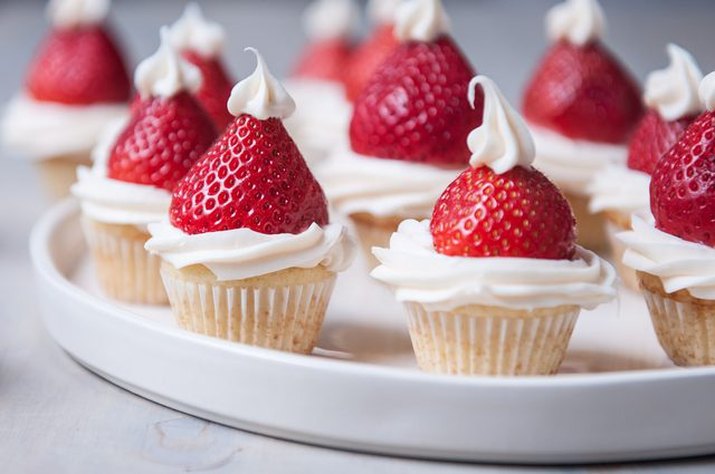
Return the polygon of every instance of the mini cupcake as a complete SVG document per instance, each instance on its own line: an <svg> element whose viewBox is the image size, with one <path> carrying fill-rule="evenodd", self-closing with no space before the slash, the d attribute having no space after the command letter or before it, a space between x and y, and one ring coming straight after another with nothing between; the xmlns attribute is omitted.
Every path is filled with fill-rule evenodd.
<svg viewBox="0 0 715 474"><path fill-rule="evenodd" d="M185 59L200 69L202 77L202 84L196 93L197 98L213 120L218 130L222 130L234 120L227 109L226 104L234 83L227 71L221 58L225 41L225 34L223 29L219 24L207 21L203 15L198 3L190 3L186 7L182 17L170 27L171 40L175 48L180 51Z"/></svg>
<svg viewBox="0 0 715 474"><path fill-rule="evenodd" d="M484 76L476 76L470 86L470 95L476 85L481 85L485 98L484 123L469 135L470 167L449 185L437 202L431 221L404 220L390 240L389 248L374 248L381 265L372 272L373 277L393 287L398 300L404 304L409 318L409 329L419 366L425 371L464 375L543 375L557 373L581 308L590 309L615 297L615 272L609 264L593 253L576 245L575 221L568 203L556 186L531 165L534 158L534 145L524 122L505 100L493 82Z"/></svg>
<svg viewBox="0 0 715 474"><path fill-rule="evenodd" d="M701 82L700 95L706 109L681 135L677 142L661 159L654 170L650 186L651 213L635 214L632 219L632 230L618 235L627 248L623 258L624 264L635 270L660 344L673 362L682 366L715 365L715 191L713 187L715 172L715 73L711 73Z"/></svg>
<svg viewBox="0 0 715 474"><path fill-rule="evenodd" d="M201 80L200 70L182 60L171 44L165 27L162 31L162 42L158 51L139 65L136 71L135 84L140 96L127 123L120 123L117 130L109 130L104 143L97 150L96 161L92 169L81 167L78 171L78 181L71 190L81 201L83 230L92 256L100 286L108 296L125 302L149 304L159 304L168 302L159 275L159 259L143 250L148 237L147 224L162 220L168 211L172 189L216 138L216 129L209 116L191 94L199 88Z"/></svg>
<svg viewBox="0 0 715 474"><path fill-rule="evenodd" d="M39 48L27 74L23 90L12 99L5 112L0 125L4 144L37 165L43 182L50 195L57 198L65 196L75 179L78 164L90 164L91 149L96 145L104 127L113 121L126 116L131 90L129 77L122 54L106 21L109 8L109 0L50 0L47 13L52 26L51 31Z"/></svg>
<svg viewBox="0 0 715 474"><path fill-rule="evenodd" d="M180 326L191 331L236 342L300 353L310 353L315 346L337 274L348 266L352 260L353 246L342 225L328 223L327 205L323 192L282 123L294 110L295 104L282 86L270 73L258 52L251 49L257 56L258 65L254 73L234 87L227 106L236 119L174 190L168 221L148 226L153 237L146 244L146 249L163 259L161 272L173 311Z"/></svg>
<svg viewBox="0 0 715 474"><path fill-rule="evenodd" d="M590 207L591 213L603 213L613 258L622 280L632 289L639 288L635 272L621 263L625 249L616 234L630 229L630 216L636 212L648 211L650 204L649 188L650 178L658 161L676 142L680 135L703 109L698 94L698 88L702 79L702 74L693 57L685 50L671 43L667 49L671 64L667 68L651 73L647 79L644 101L648 109L636 128L629 143L627 167L612 163L597 173L588 189L591 196Z"/></svg>
<svg viewBox="0 0 715 474"><path fill-rule="evenodd" d="M423 219L431 215L434 203L442 191L468 163L470 154L465 142L469 132L482 121L482 91L476 93L473 104L468 103L465 92L474 70L447 32L449 21L439 0L412 0L403 4L398 11L395 33L402 44L379 67L356 102L350 126L351 149L337 152L317 170L331 205L336 212L351 219L371 267L377 264L370 251L373 246L386 246L399 223L406 218Z"/></svg>
<svg viewBox="0 0 715 474"><path fill-rule="evenodd" d="M627 142L642 114L642 107L639 87L631 75L601 42L605 24L603 13L596 0L568 0L550 10L547 19L547 31L553 43L528 84L523 101L523 111L536 145L536 165L561 188L574 210L578 226L579 243L591 249L604 249L607 244L603 219L600 214L591 214L588 208L589 197L586 191L595 174L610 164L624 165L627 158Z"/></svg>

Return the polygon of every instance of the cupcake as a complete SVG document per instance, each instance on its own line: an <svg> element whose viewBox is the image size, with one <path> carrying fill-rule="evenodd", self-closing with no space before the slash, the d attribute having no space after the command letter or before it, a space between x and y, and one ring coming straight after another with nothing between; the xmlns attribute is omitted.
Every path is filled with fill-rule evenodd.
<svg viewBox="0 0 715 474"><path fill-rule="evenodd" d="M590 251L576 245L575 219L567 201L555 185L531 165L534 158L534 145L524 122L506 101L492 81L484 76L476 76L470 86L470 95L481 84L485 99L483 124L469 135L470 166L449 185L436 203L431 220L405 220L391 238L388 248L375 248L374 253L382 264L372 272L372 276L394 288L397 300L404 304L409 320L409 329L418 364L424 371L463 375L543 375L557 373L581 308L590 309L615 297L615 272L609 264Z"/></svg>
<svg viewBox="0 0 715 474"><path fill-rule="evenodd" d="M109 8L109 0L50 0L47 10L52 29L40 46L26 76L23 89L13 98L5 111L0 124L2 140L6 146L37 165L41 179L50 195L57 198L67 195L70 185L75 180L76 168L79 164L90 164L91 150L96 145L104 127L113 121L126 116L131 90L129 77L122 53L106 21Z"/></svg>
<svg viewBox="0 0 715 474"><path fill-rule="evenodd" d="M651 73L646 82L644 100L647 110L637 126L629 142L627 166L612 164L597 172L588 188L591 198L589 208L592 213L602 213L606 222L606 228L612 252L612 256L623 282L632 289L638 288L635 272L622 264L624 248L620 240L614 237L617 233L630 229L630 217L634 212L648 211L650 204L649 187L650 177L658 161L675 143L680 135L702 110L697 90L703 76L693 57L685 50L671 43L667 48L671 63L667 68Z"/></svg>
<svg viewBox="0 0 715 474"><path fill-rule="evenodd" d="M202 83L195 96L213 120L218 130L222 130L234 119L225 107L234 83L227 71L221 58L225 41L225 34L223 29L219 24L207 21L203 15L198 3L190 3L186 7L182 17L170 27L170 35L174 47L180 51L185 59L200 69L202 77Z"/></svg>
<svg viewBox="0 0 715 474"><path fill-rule="evenodd" d="M706 109L680 136L677 142L659 161L653 173L650 187L651 213L634 214L632 218L632 230L618 235L626 247L623 263L636 271L642 293L647 304L658 340L669 357L675 364L683 366L714 365L715 360L715 191L712 184L715 173L715 73L711 73L701 82L700 95Z"/></svg>
<svg viewBox="0 0 715 474"><path fill-rule="evenodd" d="M574 210L578 227L579 243L589 248L601 250L607 246L603 217L599 214L591 214L588 208L589 197L586 191L595 174L610 164L624 165L627 158L627 142L642 114L642 107L639 87L631 75L601 42L605 25L603 13L596 0L568 0L549 11L546 21L548 34L553 43L530 80L525 92L522 109L536 145L536 166L560 187Z"/></svg>
<svg viewBox="0 0 715 474"><path fill-rule="evenodd" d="M285 121L285 126L298 145L309 164L313 165L323 160L336 148L345 147L351 107L345 96L344 82L346 69L353 49L352 36L360 14L354 0L314 0L305 11L303 17L304 28L309 41L300 55L290 77L285 86L297 104L295 113Z"/></svg>
<svg viewBox="0 0 715 474"><path fill-rule="evenodd" d="M434 203L443 190L468 163L470 154L465 141L469 132L482 121L482 91L475 94L473 103L469 103L465 92L474 70L447 32L449 21L439 0L410 0L398 9L395 33L401 44L377 69L363 92L356 101L350 125L351 148L334 153L317 171L333 210L352 221L371 267L377 264L370 251L373 246L385 246L401 221L408 218L421 219L430 217Z"/></svg>
<svg viewBox="0 0 715 474"><path fill-rule="evenodd" d="M78 170L78 181L71 190L81 201L83 230L93 259L100 287L109 297L129 303L156 304L166 303L167 299L159 274L159 259L143 250L148 237L147 225L164 219L171 201L171 190L215 139L217 132L211 119L191 94L200 88L201 78L199 70L183 60L170 44L168 30L163 28L159 51L138 65L135 76L135 85L140 96L127 123L117 124L117 130L109 130L104 142L97 148L96 161L92 169L81 166Z"/></svg>
<svg viewBox="0 0 715 474"><path fill-rule="evenodd" d="M145 248L163 260L161 272L173 311L180 326L194 332L247 344L300 353L310 353L315 346L337 274L348 266L352 260L353 246L342 225L329 223L326 201L323 192L282 123L294 110L295 104L280 83L272 76L258 52L251 49L257 56L258 65L254 73L234 87L227 106L236 119L174 190L168 220L148 226L152 236Z"/></svg>

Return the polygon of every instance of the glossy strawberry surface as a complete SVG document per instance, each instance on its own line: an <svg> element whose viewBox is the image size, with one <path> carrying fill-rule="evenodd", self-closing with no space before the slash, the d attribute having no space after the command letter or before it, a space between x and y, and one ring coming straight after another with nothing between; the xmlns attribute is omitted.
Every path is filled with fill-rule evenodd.
<svg viewBox="0 0 715 474"><path fill-rule="evenodd" d="M227 102L230 96L234 83L220 59L214 58L208 59L194 52L186 51L182 53L184 58L199 68L202 74L202 83L200 89L196 92L196 96L201 104L206 110L214 122L217 128L222 131L228 124L232 122L234 117L229 112L227 106Z"/></svg>
<svg viewBox="0 0 715 474"><path fill-rule="evenodd" d="M652 175L658 161L677 141L680 135L695 118L693 116L673 121L665 121L657 111L649 110L643 117L634 131L629 144L627 167Z"/></svg>
<svg viewBox="0 0 715 474"><path fill-rule="evenodd" d="M295 77L340 82L344 81L347 66L352 51L352 47L350 43L343 39L329 40L319 41L308 45L301 55L291 75Z"/></svg>
<svg viewBox="0 0 715 474"><path fill-rule="evenodd" d="M384 62L397 47L399 43L393 34L393 25L382 25L377 28L368 39L357 48L352 55L348 63L345 78L346 93L349 100L355 101L367 84L377 68Z"/></svg>

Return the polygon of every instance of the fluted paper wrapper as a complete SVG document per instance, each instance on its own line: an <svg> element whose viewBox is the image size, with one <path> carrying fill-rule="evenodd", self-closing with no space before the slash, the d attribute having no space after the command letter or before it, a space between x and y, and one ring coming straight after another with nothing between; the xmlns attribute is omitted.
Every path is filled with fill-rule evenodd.
<svg viewBox="0 0 715 474"><path fill-rule="evenodd" d="M389 247L390 238L397 229L403 218L397 216L385 217L378 217L363 213L350 215L358 240L358 241L369 270L376 268L380 263L372 252L372 247L378 247L385 248Z"/></svg>
<svg viewBox="0 0 715 474"><path fill-rule="evenodd" d="M429 372L460 375L497 375L504 376L527 375L547 375L556 373L563 359L581 308L574 306L568 306L530 311L509 310L495 307L472 305L452 311L428 311L419 303L410 302L405 304L409 319L409 329L418 364L422 370Z"/></svg>
<svg viewBox="0 0 715 474"><path fill-rule="evenodd" d="M160 276L161 259L148 253L144 248L144 244L151 237L148 233L133 226L100 223L85 216L82 220L82 225L101 289L107 296L127 303L160 305L169 303Z"/></svg>

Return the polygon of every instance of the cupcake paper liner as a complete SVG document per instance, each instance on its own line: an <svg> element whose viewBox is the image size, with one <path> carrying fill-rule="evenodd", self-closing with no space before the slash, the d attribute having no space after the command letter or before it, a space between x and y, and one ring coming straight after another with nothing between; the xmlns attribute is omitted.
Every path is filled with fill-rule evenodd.
<svg viewBox="0 0 715 474"><path fill-rule="evenodd" d="M604 216L600 213L593 214L589 208L589 197L578 195L574 193L564 192L564 195L571 205L577 224L577 243L582 246L593 251L600 253L608 250L608 243L606 234Z"/></svg>
<svg viewBox="0 0 715 474"><path fill-rule="evenodd" d="M389 246L389 242L392 235L397 229L403 218L395 216L387 217L377 217L370 214L361 213L351 215L350 217L357 235L358 241L369 270L371 270L378 266L380 263L372 253L372 247L378 247L385 248Z"/></svg>

